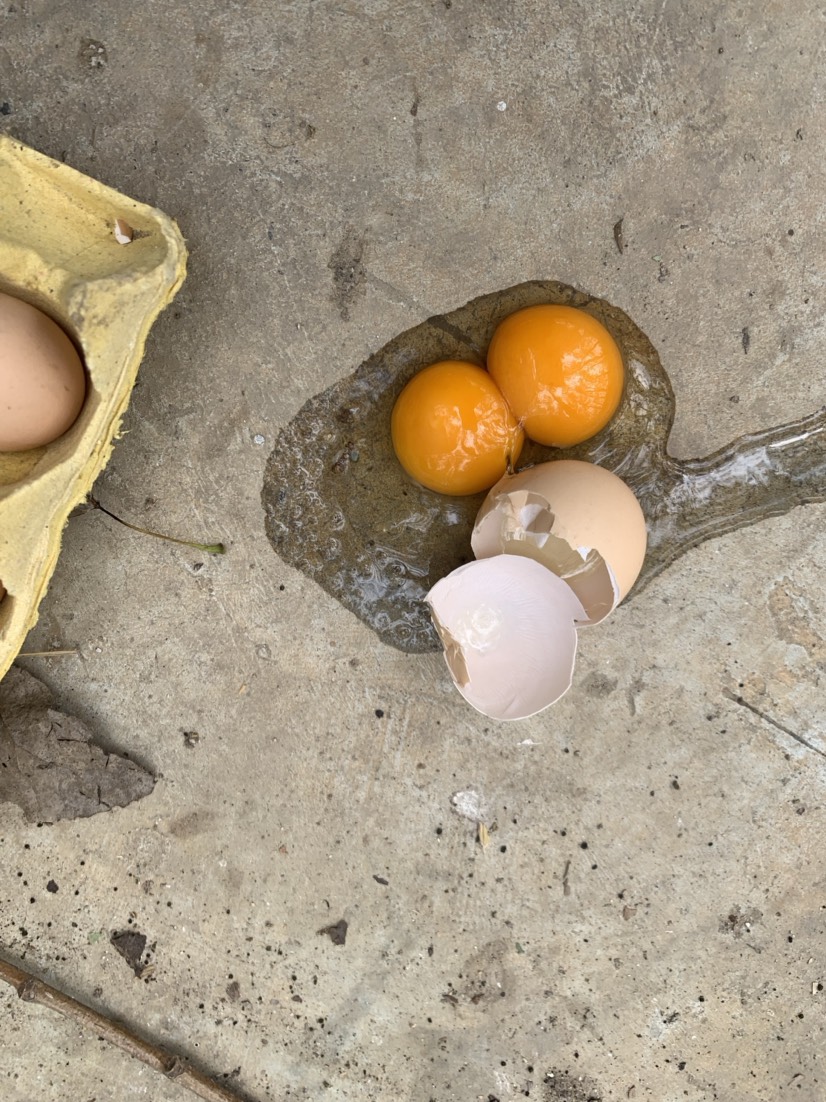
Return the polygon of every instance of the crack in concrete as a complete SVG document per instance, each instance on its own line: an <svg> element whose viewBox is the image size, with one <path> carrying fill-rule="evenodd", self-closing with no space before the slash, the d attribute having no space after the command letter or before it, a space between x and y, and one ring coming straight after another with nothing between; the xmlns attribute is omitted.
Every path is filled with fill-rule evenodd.
<svg viewBox="0 0 826 1102"><path fill-rule="evenodd" d="M742 697L725 688L722 694L738 705L743 707L765 722L789 736L803 746L811 750L820 756L826 759L826 753L803 736L783 724Z"/></svg>

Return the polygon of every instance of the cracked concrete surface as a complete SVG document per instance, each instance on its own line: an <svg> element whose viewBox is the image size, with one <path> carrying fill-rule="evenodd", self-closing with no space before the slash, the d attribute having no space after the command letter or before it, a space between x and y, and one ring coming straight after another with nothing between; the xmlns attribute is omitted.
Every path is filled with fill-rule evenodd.
<svg viewBox="0 0 826 1102"><path fill-rule="evenodd" d="M678 394L673 453L705 454L736 436L801 416L824 402L823 12L816 4L541 3L535 0L217 2L4 0L0 9L0 125L18 138L176 217L192 251L187 284L153 331L121 440L95 494L128 521L183 537L225 540L229 554L213 559L127 531L96 510L69 521L61 559L28 650L78 646L78 658L21 660L112 747L152 767L159 779L151 796L124 809L81 821L31 827L9 806L1 808L0 935L6 956L185 1055L251 1098L457 1100L815 1102L824 1097L826 879L823 868L824 506L810 506L701 546L583 639L574 688L556 708L520 725L499 725L474 714L451 688L441 657L394 652L269 548L259 496L266 459L277 432L311 396L345 375L399 331L483 293L536 277L568 281L625 309L656 344ZM22 1003L2 992L1 1095L10 1101L138 1098L182 1102L186 1093L44 1009ZM110 942L111 932L131 929L147 936L155 971L140 981ZM490 842L450 802L457 790L480 794ZM343 944L320 931L347 922Z"/></svg>

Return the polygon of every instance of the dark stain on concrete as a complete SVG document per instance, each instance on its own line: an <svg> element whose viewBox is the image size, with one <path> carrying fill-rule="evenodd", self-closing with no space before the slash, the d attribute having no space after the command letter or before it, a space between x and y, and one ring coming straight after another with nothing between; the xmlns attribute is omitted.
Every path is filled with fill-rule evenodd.
<svg viewBox="0 0 826 1102"><path fill-rule="evenodd" d="M590 696L597 698L603 698L609 696L616 690L618 683L618 679L607 675L598 671L594 671L587 676L583 683L583 687Z"/></svg>
<svg viewBox="0 0 826 1102"><path fill-rule="evenodd" d="M554 1070L546 1074L542 1086L542 1102L602 1102L605 1096L593 1079L584 1075L573 1075L567 1072Z"/></svg>
<svg viewBox="0 0 826 1102"><path fill-rule="evenodd" d="M333 277L333 300L337 306L343 320L349 320L351 308L365 295L366 271L364 264L364 257L366 245L366 232L359 233L352 227L347 227L340 243L332 255L328 265Z"/></svg>

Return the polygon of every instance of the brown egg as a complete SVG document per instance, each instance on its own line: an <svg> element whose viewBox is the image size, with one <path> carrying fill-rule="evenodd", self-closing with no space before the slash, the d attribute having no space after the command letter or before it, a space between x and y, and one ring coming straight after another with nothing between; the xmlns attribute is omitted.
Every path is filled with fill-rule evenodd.
<svg viewBox="0 0 826 1102"><path fill-rule="evenodd" d="M50 443L67 431L78 417L86 396L86 375L76 348L65 332L46 314L20 299L0 292L0 451L14 452L23 451Z"/></svg>

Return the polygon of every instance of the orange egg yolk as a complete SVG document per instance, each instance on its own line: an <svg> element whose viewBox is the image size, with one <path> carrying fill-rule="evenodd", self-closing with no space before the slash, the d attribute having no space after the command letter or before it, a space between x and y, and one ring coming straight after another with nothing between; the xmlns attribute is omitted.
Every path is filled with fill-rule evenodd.
<svg viewBox="0 0 826 1102"><path fill-rule="evenodd" d="M621 353L613 337L601 323L584 311L564 305L538 305L523 309L505 318L495 331L488 350L487 366L513 413L531 439L546 446L569 447L589 439L605 426L617 410L623 392L624 370Z"/></svg>
<svg viewBox="0 0 826 1102"><path fill-rule="evenodd" d="M509 462L516 462L524 441L524 435L495 382L483 368L463 361L446 360L432 364L413 376L396 400L391 419L392 442L399 461L410 476L427 488L446 494L467 495L488 489L505 474Z"/></svg>

